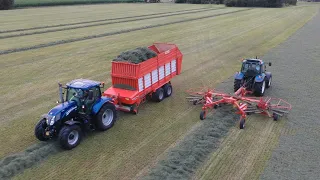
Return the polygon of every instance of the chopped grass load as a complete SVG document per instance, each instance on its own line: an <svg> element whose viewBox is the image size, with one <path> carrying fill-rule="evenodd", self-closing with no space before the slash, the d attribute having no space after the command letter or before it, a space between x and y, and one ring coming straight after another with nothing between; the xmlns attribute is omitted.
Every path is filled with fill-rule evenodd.
<svg viewBox="0 0 320 180"><path fill-rule="evenodd" d="M131 63L138 64L145 61L149 59L157 56L157 53L146 47L138 47L140 48L136 48L136 49L123 52L115 59L112 61L127 61Z"/></svg>

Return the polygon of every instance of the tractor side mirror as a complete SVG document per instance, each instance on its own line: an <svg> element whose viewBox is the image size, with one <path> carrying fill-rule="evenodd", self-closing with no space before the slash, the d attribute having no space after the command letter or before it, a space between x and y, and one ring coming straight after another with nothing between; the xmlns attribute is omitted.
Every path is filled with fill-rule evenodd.
<svg viewBox="0 0 320 180"><path fill-rule="evenodd" d="M89 100L92 100L93 98L93 92L94 91L90 90L88 96Z"/></svg>
<svg viewBox="0 0 320 180"><path fill-rule="evenodd" d="M104 88L104 84L106 83L102 82L100 84L100 88Z"/></svg>
<svg viewBox="0 0 320 180"><path fill-rule="evenodd" d="M269 66L273 65L271 64L273 63L269 62Z"/></svg>

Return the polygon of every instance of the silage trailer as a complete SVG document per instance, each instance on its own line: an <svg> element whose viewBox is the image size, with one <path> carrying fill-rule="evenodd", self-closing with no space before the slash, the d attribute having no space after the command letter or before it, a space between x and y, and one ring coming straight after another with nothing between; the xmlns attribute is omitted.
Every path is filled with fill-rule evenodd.
<svg viewBox="0 0 320 180"><path fill-rule="evenodd" d="M171 96L173 89L171 83L172 78L181 73L181 68L183 56L181 52L177 46L173 44L161 43L155 43L147 48L157 53L157 56L136 64L125 61L112 61L112 70L111 74L112 80L112 87L109 88L102 94L113 99L117 109L122 111L129 112L138 113L139 105L147 99L151 99L154 101L160 102L165 98Z"/></svg>

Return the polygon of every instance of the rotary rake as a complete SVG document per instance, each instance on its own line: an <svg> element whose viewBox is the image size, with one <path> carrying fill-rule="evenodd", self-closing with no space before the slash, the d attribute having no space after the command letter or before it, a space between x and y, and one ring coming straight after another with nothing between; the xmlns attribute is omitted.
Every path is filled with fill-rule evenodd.
<svg viewBox="0 0 320 180"><path fill-rule="evenodd" d="M213 89L207 88L190 89L187 92L190 96L186 98L195 105L202 104L202 110L200 114L200 119L203 120L205 119L210 109L216 109L223 105L230 104L238 110L236 113L240 115L240 119L239 123L240 129L244 129L247 115L254 114L261 114L269 117L276 121L280 118L288 114L292 107L289 103L281 99L277 98L263 97L259 98L253 97L247 97L246 95L252 93L246 90L245 86L241 86L234 94L229 94L217 91Z"/></svg>

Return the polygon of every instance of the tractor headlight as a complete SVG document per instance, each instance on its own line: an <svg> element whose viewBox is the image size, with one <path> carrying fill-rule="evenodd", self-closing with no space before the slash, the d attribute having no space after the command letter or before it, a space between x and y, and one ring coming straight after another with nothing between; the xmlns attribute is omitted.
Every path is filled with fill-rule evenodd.
<svg viewBox="0 0 320 180"><path fill-rule="evenodd" d="M55 121L55 117L57 116L53 116L50 121L50 125L51 127L54 123Z"/></svg>

